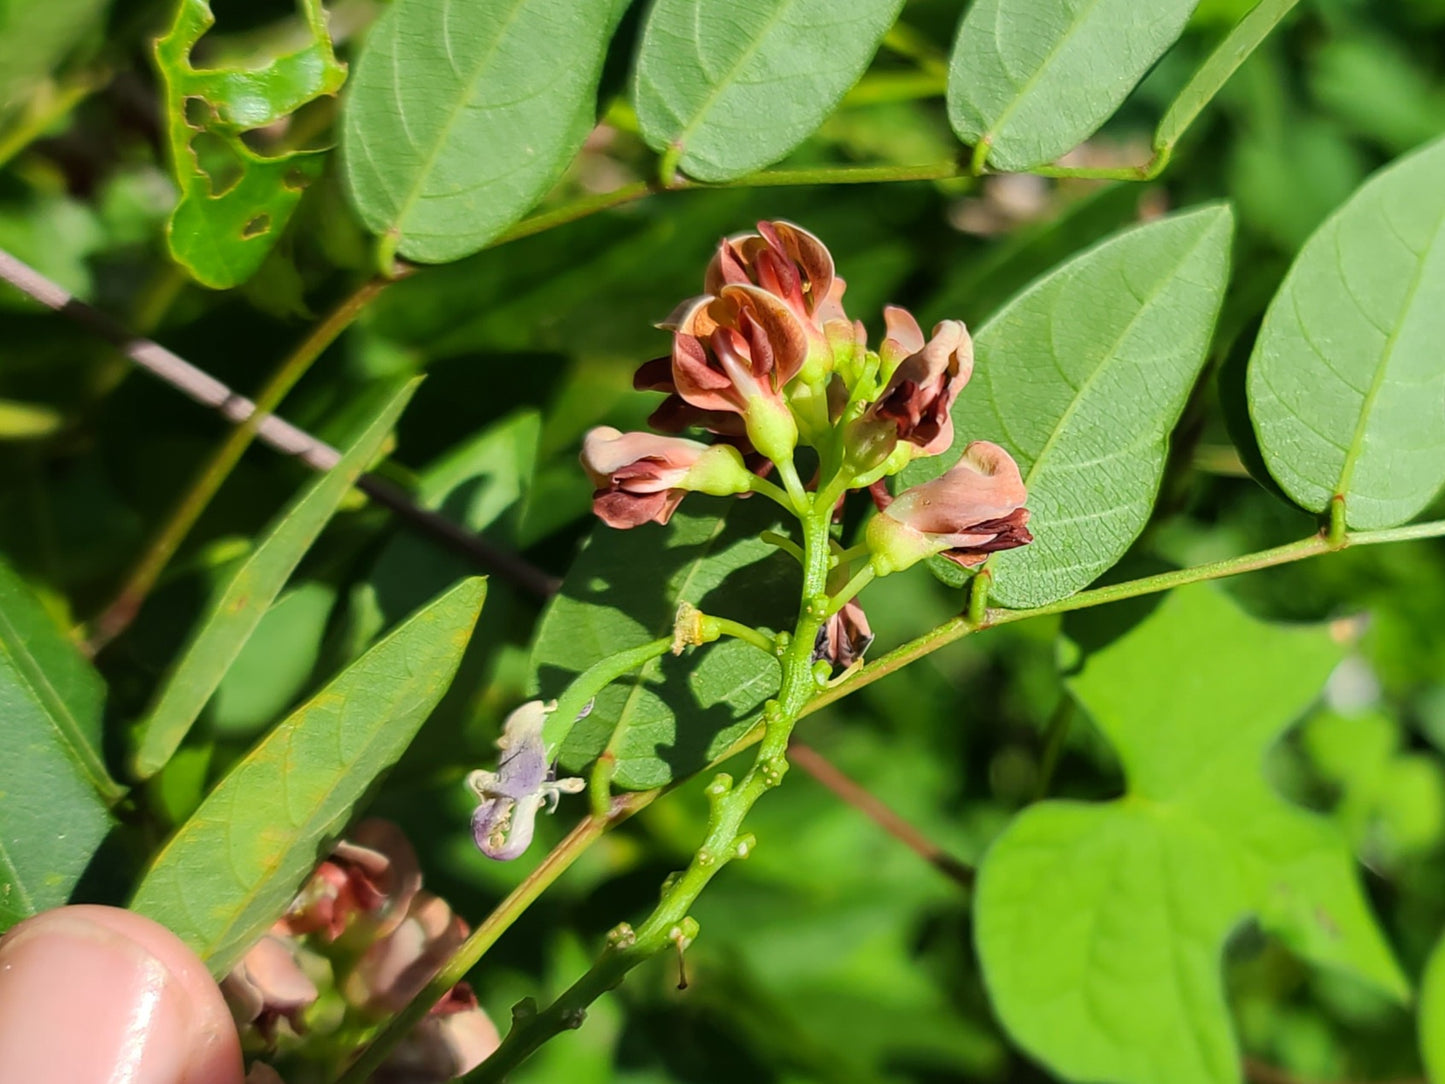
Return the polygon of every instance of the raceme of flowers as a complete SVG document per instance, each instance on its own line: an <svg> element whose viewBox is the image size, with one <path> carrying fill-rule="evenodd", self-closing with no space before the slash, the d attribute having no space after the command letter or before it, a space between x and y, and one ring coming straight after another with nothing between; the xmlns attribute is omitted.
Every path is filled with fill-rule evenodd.
<svg viewBox="0 0 1445 1084"><path fill-rule="evenodd" d="M879 511L864 533L874 574L887 575L936 554L968 569L982 564L991 553L1029 543L1025 489L1018 466L1003 447L974 441L942 476L890 499L882 481L918 458L940 455L954 445L952 406L973 373L972 339L962 322L944 319L927 337L909 311L892 305L884 309L885 335L876 352L868 348L863 323L848 318L841 302L845 287L823 242L793 223L764 221L756 232L723 239L704 275L704 295L684 301L661 326L673 332L672 353L641 365L635 387L667 394L648 421L665 434L697 429L716 438L711 444L681 436L597 428L586 435L580 461L595 486L593 511L612 528L631 528L647 522L666 523L688 491L725 496L759 490L758 479L775 468L787 475L799 444L815 449L820 467L812 487L844 497L849 490L870 489ZM832 631L845 655L853 638L836 626ZM860 609L847 619L867 629Z"/></svg>

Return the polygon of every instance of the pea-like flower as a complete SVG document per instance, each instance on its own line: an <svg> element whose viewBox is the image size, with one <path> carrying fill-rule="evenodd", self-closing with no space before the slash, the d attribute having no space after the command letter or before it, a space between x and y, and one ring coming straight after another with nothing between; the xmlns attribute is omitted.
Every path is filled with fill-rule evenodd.
<svg viewBox="0 0 1445 1084"><path fill-rule="evenodd" d="M280 929L273 929L248 950L243 958L221 982L221 987L239 1027L252 1026L268 1040L274 1037L279 1022L284 1019L297 1034L304 1030L299 1018L318 998L318 989L301 964L303 950L296 941Z"/></svg>
<svg viewBox="0 0 1445 1084"><path fill-rule="evenodd" d="M749 491L752 477L737 449L727 444L709 445L696 441L641 432L624 433L606 426L592 429L584 439L581 462L596 488L592 507L599 518L613 528L629 528L648 522L666 524L687 492L693 491L722 496Z"/></svg>
<svg viewBox="0 0 1445 1084"><path fill-rule="evenodd" d="M891 421L896 427L899 440L916 446L916 455L931 456L946 451L953 442L952 406L973 372L973 341L960 321L946 320L937 324L932 337L926 341L916 320L904 309L891 306L884 310L888 333L880 350L885 372L892 372L881 394L868 411L868 419Z"/></svg>
<svg viewBox="0 0 1445 1084"><path fill-rule="evenodd" d="M403 920L387 935L371 944L347 977L341 988L347 1002L368 1013L381 1016L399 1012L417 995L468 936L469 928L461 918L455 915L445 900L424 890L413 897Z"/></svg>
<svg viewBox="0 0 1445 1084"><path fill-rule="evenodd" d="M464 1076L494 1052L500 1044L499 1033L466 983L457 983L401 1041L373 1077L377 1084L439 1084Z"/></svg>
<svg viewBox="0 0 1445 1084"><path fill-rule="evenodd" d="M789 221L758 221L756 233L741 233L724 239L705 272L704 289L709 294L718 296L726 285L752 284L761 287L787 303L800 318L822 326L826 320L843 316L840 299L844 283L836 276L833 258L823 242L806 230Z"/></svg>
<svg viewBox="0 0 1445 1084"><path fill-rule="evenodd" d="M349 927L358 929L358 936L378 936L386 934L402 920L422 881L418 857L406 836L394 823L372 817L359 823L319 866L280 921L286 932L296 936L319 932L327 941L338 939Z"/></svg>
<svg viewBox="0 0 1445 1084"><path fill-rule="evenodd" d="M1001 446L979 440L968 445L958 463L939 478L906 490L868 524L866 536L873 566L879 576L902 570L935 553L967 569L983 563L991 553L1024 545L1033 539L1027 528L1026 490L1017 464Z"/></svg>

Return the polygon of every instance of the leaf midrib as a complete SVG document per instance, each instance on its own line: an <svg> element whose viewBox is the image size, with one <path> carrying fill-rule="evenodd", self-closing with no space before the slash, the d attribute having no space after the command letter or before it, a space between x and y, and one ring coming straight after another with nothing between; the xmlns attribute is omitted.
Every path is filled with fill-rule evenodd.
<svg viewBox="0 0 1445 1084"><path fill-rule="evenodd" d="M78 719L33 656L12 646L23 642L18 629L13 625L4 608L0 606L0 653L10 660L15 674L31 692L50 722L57 740L70 754L71 763L76 765L99 798L107 806L121 794L120 788L111 780L101 761L82 732Z"/></svg>
<svg viewBox="0 0 1445 1084"><path fill-rule="evenodd" d="M1445 232L1445 201L1442 201L1440 212L1437 216L1430 241L1421 252L1397 320L1386 341L1369 388L1361 404L1360 414L1344 460L1334 496L1346 502L1345 513L1348 520L1348 489L1355 468L1362 453L1373 406L1386 382L1385 378L1398 343L1422 284L1429 257ZM1352 299L1342 265L1340 271L1341 282ZM1340 222L1336 221L1333 240L1338 244ZM1355 300L1356 308L1369 319L1361 304ZM1384 193L1382 188L1380 204L1383 215Z"/></svg>
<svg viewBox="0 0 1445 1084"><path fill-rule="evenodd" d="M1012 100L999 115L997 119L980 135L980 142L987 141L991 151L994 145L995 138L1047 71L1057 56L1086 22L1103 0L1089 0L1086 6L1080 10L1072 25L1058 40L1023 84L1014 84L1016 92ZM995 8L995 37L998 38L997 29L1002 6L998 4ZM1007 68L1000 48L1000 64Z"/></svg>
<svg viewBox="0 0 1445 1084"><path fill-rule="evenodd" d="M754 40L746 47L732 66L714 83L689 122L681 130L673 140L684 154L688 151L688 141L702 124L707 115L727 88L732 85L738 72L755 56L774 27L784 20L784 15L799 0L784 0L771 17L765 20ZM695 32L693 40L695 47L701 48L701 32ZM698 70L702 73L701 53L698 52ZM694 10L694 24L700 11L700 7ZM660 86L653 79L653 86Z"/></svg>
<svg viewBox="0 0 1445 1084"><path fill-rule="evenodd" d="M394 216L393 229L401 229L403 221L412 211L447 142L452 130L463 114L488 66L499 50L501 44L519 18L529 0L514 0L513 6L499 25L493 40L462 84L465 92L456 97L420 169L416 171L416 179ZM398 116L405 128L404 113Z"/></svg>

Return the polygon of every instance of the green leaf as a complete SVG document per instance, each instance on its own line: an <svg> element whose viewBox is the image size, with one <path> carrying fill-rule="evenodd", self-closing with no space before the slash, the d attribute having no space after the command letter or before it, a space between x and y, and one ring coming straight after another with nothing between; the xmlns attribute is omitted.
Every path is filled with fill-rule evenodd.
<svg viewBox="0 0 1445 1084"><path fill-rule="evenodd" d="M162 687L140 728L132 769L138 778L147 778L161 768L178 747L296 567L387 438L415 388L415 382L393 397L333 469L314 480L272 524L261 542L221 588Z"/></svg>
<svg viewBox="0 0 1445 1084"><path fill-rule="evenodd" d="M0 441L30 440L46 436L56 431L63 423L63 416L53 408L41 405L25 403L0 398Z"/></svg>
<svg viewBox="0 0 1445 1084"><path fill-rule="evenodd" d="M369 33L344 109L342 152L348 191L365 224L405 257L425 262L446 262L479 250L529 210L553 183L582 144L593 122L596 88L616 5L570 0L506 0L489 4L465 0L396 0Z"/></svg>
<svg viewBox="0 0 1445 1084"><path fill-rule="evenodd" d="M637 54L634 95L642 136L653 150L677 154L681 170L702 181L730 180L781 159L815 131L862 74L901 7L901 0L856 0L844 5L831 0L657 0L651 9Z"/></svg>
<svg viewBox="0 0 1445 1084"><path fill-rule="evenodd" d="M0 560L0 763L5 764L5 782L0 788L0 931L38 911L64 904L113 823L107 806L124 792L109 776L99 751L105 688L101 678L54 624L21 578Z"/></svg>
<svg viewBox="0 0 1445 1084"><path fill-rule="evenodd" d="M1364 901L1347 842L1330 822L1284 801L1266 783L1260 771L1266 750L1315 697L1343 652L1327 626L1284 626L1253 619L1212 586L1200 585L1175 591L1120 636L1085 655L1069 680L1070 689L1120 755L1126 779L1125 795L1108 803L1044 801L1021 814L988 851L979 873L975 938L994 1007L1015 1040L1063 1078L1120 1084L1231 1084L1240 1080L1240 1060L1224 997L1221 960L1228 935L1249 915L1307 960L1351 974L1402 1000L1409 988ZM1080 623L1087 634L1108 617Z"/></svg>
<svg viewBox="0 0 1445 1084"><path fill-rule="evenodd" d="M1300 0L1261 0L1236 25L1203 63L1172 102L1158 126L1154 140L1156 150L1172 149L1203 109L1220 91L1242 64L1295 6Z"/></svg>
<svg viewBox="0 0 1445 1084"><path fill-rule="evenodd" d="M1445 937L1435 945L1430 955L1421 980L1419 1016L1419 1032L1421 1055L1429 1080L1434 1084L1445 1082Z"/></svg>
<svg viewBox="0 0 1445 1084"><path fill-rule="evenodd" d="M241 139L242 133L277 124L309 101L337 93L346 76L346 67L334 58L321 0L297 0L312 41L257 68L195 68L190 52L215 21L208 0L181 0L173 26L155 45L156 60L165 86L168 142L174 176L182 192L166 229L171 253L201 284L225 290L248 280L280 237L305 188L321 174L323 151L292 151L270 156L259 154Z"/></svg>
<svg viewBox="0 0 1445 1084"><path fill-rule="evenodd" d="M131 900L131 908L168 926L206 961L213 974L223 976L286 907L375 779L397 760L448 686L463 653L485 597L485 580L474 578L461 583L410 618L294 712L235 766L153 860Z"/></svg>
<svg viewBox="0 0 1445 1084"><path fill-rule="evenodd" d="M1445 310L1438 302L1445 290L1445 142L1442 138L1373 175L1305 244L1266 314L1251 360L1246 385L1250 410L1266 465L1283 490L1306 510L1324 513L1336 496L1343 498L1346 524L1361 529L1389 527L1418 515L1445 482L1445 428L1441 424L1445 371L1439 363L1439 344L1445 336Z"/></svg>
<svg viewBox="0 0 1445 1084"><path fill-rule="evenodd" d="M110 0L7 0L0 4L0 121L6 120L12 112L31 97L38 83L56 67L82 38L105 24Z"/></svg>
<svg viewBox="0 0 1445 1084"><path fill-rule="evenodd" d="M1169 435L1199 374L1226 283L1232 219L1228 206L1213 205L1130 229L1082 254L1035 283L991 319L975 337L975 373L954 407L955 445L951 452L915 463L901 477L909 486L940 474L956 461L965 443L982 438L1001 444L1018 462L1027 484L1032 544L991 557L992 599L1008 607L1043 605L1081 589L1120 558L1148 520L1164 469Z"/></svg>
<svg viewBox="0 0 1445 1084"><path fill-rule="evenodd" d="M1109 118L1148 69L1180 35L1197 0L1152 0L1142 5L1134 0L978 0L966 13L951 55L947 96L950 122L962 141L976 146L975 160L1006 170L1022 170L1056 159L1082 142Z"/></svg>
<svg viewBox="0 0 1445 1084"><path fill-rule="evenodd" d="M779 523L775 506L760 498L740 501L689 496L666 528L651 524L625 531L599 526L544 615L532 657L542 697L557 698L575 676L602 659L669 634L679 602L688 601L710 614L774 628L790 625L798 603L799 578L796 564L756 536ZM775 658L742 641L725 639L682 657L666 656L643 667L636 676L613 684L597 697L593 711L574 727L559 757L565 770L578 771L607 748L617 757L614 781L621 788L644 789L662 785L699 769L746 731L762 702L777 690L780 674Z"/></svg>

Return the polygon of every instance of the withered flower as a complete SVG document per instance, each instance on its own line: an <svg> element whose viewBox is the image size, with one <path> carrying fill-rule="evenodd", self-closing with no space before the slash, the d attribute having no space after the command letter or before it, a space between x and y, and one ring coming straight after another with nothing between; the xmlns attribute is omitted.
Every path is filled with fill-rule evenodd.
<svg viewBox="0 0 1445 1084"><path fill-rule="evenodd" d="M649 521L666 524L687 492L694 491L723 496L748 491L752 479L737 449L727 444L709 445L687 439L640 432L623 433L609 426L593 428L585 437L580 462L595 486L593 510L609 527L630 528Z"/></svg>
<svg viewBox="0 0 1445 1084"><path fill-rule="evenodd" d="M438 1084L464 1076L494 1052L500 1044L500 1034L466 983L457 983L399 1043L376 1073L375 1080L380 1084Z"/></svg>
<svg viewBox="0 0 1445 1084"><path fill-rule="evenodd" d="M464 941L469 933L467 924L453 913L446 901L425 890L414 896L404 919L392 932L369 947L346 978L342 992L347 1001L367 1012L380 1015L396 1013L408 1004Z"/></svg>
<svg viewBox="0 0 1445 1084"><path fill-rule="evenodd" d="M829 616L817 634L813 655L814 661L826 660L837 668L846 669L861 661L866 651L873 641L874 637L863 609L856 599L851 599L837 612Z"/></svg>
<svg viewBox="0 0 1445 1084"><path fill-rule="evenodd" d="M319 931L328 940L336 940L354 923L364 926L372 936L387 933L400 922L422 881L418 858L408 839L394 823L372 817L357 824L350 833L350 838L338 842L299 894L279 924L288 933L298 936Z"/></svg>
<svg viewBox="0 0 1445 1084"><path fill-rule="evenodd" d="M318 989L301 966L300 955L303 951L293 939L276 928L259 940L221 982L221 988L238 1026L253 1025L262 1036L272 1037L280 1020L285 1019L296 1033L301 1031L300 1016L318 998Z"/></svg>
<svg viewBox="0 0 1445 1084"><path fill-rule="evenodd" d="M891 421L896 426L899 440L915 445L918 455L931 456L946 451L953 442L952 405L972 374L973 363L972 340L962 322L945 319L936 326L932 337L926 341L916 321L906 310L890 306L884 311L889 333L880 352L886 371L892 365L891 375L879 398L869 409L867 418Z"/></svg>
<svg viewBox="0 0 1445 1084"><path fill-rule="evenodd" d="M977 567L993 552L1018 547L1033 540L1027 529L1026 490L1017 464L1004 449L992 443L979 441L969 444L958 463L937 479L908 489L869 522L866 535L874 568L880 576L901 570L935 553L965 568Z"/></svg>

